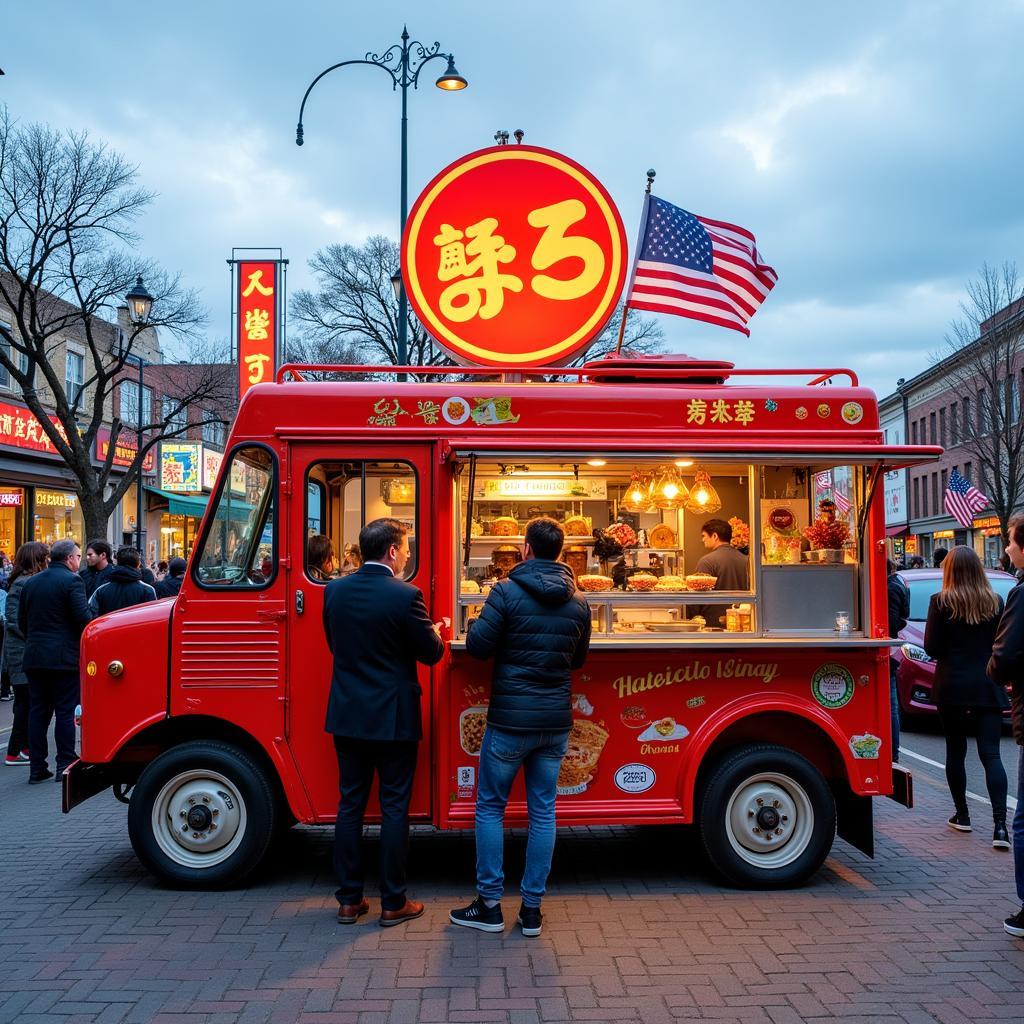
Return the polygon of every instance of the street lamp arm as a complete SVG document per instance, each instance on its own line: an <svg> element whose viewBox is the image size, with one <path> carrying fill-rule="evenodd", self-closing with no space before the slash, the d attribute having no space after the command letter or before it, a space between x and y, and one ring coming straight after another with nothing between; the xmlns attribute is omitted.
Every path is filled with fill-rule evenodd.
<svg viewBox="0 0 1024 1024"><path fill-rule="evenodd" d="M452 55L438 52L437 51L439 44L435 43L433 49L428 52L423 50L423 47L418 44L412 44L420 47L421 52L421 59L415 70L412 74L410 81L414 88L418 88L418 81L420 73L427 63L434 59L442 59L448 61L452 60Z"/></svg>
<svg viewBox="0 0 1024 1024"><path fill-rule="evenodd" d="M309 85L302 99L296 132L296 144L300 146L303 144L303 119L305 105L312 90L321 79L334 70L345 66L362 64L381 67L392 78L393 90L398 88L399 82L394 71L384 64L372 59L354 59L337 63L323 70Z"/></svg>

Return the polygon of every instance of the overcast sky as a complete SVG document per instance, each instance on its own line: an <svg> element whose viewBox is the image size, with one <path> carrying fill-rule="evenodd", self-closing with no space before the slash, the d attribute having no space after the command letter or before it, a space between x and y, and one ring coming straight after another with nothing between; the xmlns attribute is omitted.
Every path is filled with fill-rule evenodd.
<svg viewBox="0 0 1024 1024"><path fill-rule="evenodd" d="M527 142L565 152L597 174L617 202L633 246L647 167L657 168L656 194L696 213L732 221L752 230L781 280L752 322L752 336L660 315L669 350L731 359L742 365L852 365L881 395L927 366L954 315L965 283L984 261L1023 260L1022 223L1024 1L922 2L695 4L688 0L457 2L188 2L173 5L45 0L44 4L6 3L0 40L0 99L18 119L88 131L138 163L141 183L159 195L141 224L144 251L198 289L210 312L210 335L227 336L229 280L225 262L233 246L281 246L290 261L289 290L312 283L305 264L319 246L398 232L400 102L383 72L367 67L342 68L320 82L306 108L306 146L293 144L299 102L308 83L325 66L397 43L405 20L413 37L452 51L471 88L451 95L432 87L439 61L429 66L426 86L410 97L410 202L436 171L463 153L491 144L495 129L525 129Z"/></svg>

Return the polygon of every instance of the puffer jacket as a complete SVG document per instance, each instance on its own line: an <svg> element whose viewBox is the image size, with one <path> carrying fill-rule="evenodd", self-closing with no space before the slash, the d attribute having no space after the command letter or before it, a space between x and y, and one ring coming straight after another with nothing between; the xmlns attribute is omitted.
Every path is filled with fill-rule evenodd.
<svg viewBox="0 0 1024 1024"><path fill-rule="evenodd" d="M3 657L12 685L28 685L28 679L22 667L25 639L18 625L18 609L23 588L29 577L23 574L17 577L9 589L4 613L6 628Z"/></svg>
<svg viewBox="0 0 1024 1024"><path fill-rule="evenodd" d="M1011 699L1011 708L1013 735L1017 744L1024 746L1024 583L1018 583L1008 594L992 648L992 653L987 666L987 674L994 683L1012 686Z"/></svg>
<svg viewBox="0 0 1024 1024"><path fill-rule="evenodd" d="M587 656L591 632L591 613L585 597L577 591L572 571L563 563L534 558L514 567L508 578L494 586L478 619L471 626L467 636L467 651L478 659L494 658L491 692L487 721L496 728L514 732L556 732L572 728L571 699L571 672L582 667Z"/></svg>
<svg viewBox="0 0 1024 1024"><path fill-rule="evenodd" d="M89 608L94 617L158 599L154 586L144 582L142 570L123 565L117 565L106 582L97 587L89 600Z"/></svg>

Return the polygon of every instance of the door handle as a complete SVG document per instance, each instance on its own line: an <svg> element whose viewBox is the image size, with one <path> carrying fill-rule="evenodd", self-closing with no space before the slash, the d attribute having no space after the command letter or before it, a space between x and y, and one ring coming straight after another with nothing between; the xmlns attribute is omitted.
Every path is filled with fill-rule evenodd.
<svg viewBox="0 0 1024 1024"><path fill-rule="evenodd" d="M286 617L286 611L283 609L257 609L257 618L264 621L283 621Z"/></svg>
<svg viewBox="0 0 1024 1024"><path fill-rule="evenodd" d="M295 606L296 614L299 615L303 614L304 610L304 592L301 590L296 590L295 595Z"/></svg>

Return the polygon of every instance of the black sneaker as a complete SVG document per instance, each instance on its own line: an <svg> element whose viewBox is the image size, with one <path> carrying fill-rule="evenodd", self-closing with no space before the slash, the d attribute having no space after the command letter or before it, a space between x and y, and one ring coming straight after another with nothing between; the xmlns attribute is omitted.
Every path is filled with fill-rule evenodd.
<svg viewBox="0 0 1024 1024"><path fill-rule="evenodd" d="M1024 937L1024 905L1021 910L1014 915L1004 920L1003 925L1005 931L1012 936L1020 938Z"/></svg>
<svg viewBox="0 0 1024 1024"><path fill-rule="evenodd" d="M1000 821L995 823L992 842L992 848L999 850L1010 850L1010 842L1008 832L1005 821Z"/></svg>
<svg viewBox="0 0 1024 1024"><path fill-rule="evenodd" d="M957 831L971 833L972 829L969 814L956 812L948 820L949 827Z"/></svg>
<svg viewBox="0 0 1024 1024"><path fill-rule="evenodd" d="M518 916L518 923L521 927L523 936L534 937L540 935L542 928L542 922L543 916L539 907L527 907L525 904L521 904Z"/></svg>
<svg viewBox="0 0 1024 1024"><path fill-rule="evenodd" d="M39 784L48 781L54 777L53 773L46 769L44 769L42 773L36 774L30 774L28 781L31 784Z"/></svg>
<svg viewBox="0 0 1024 1024"><path fill-rule="evenodd" d="M451 923L488 932L502 932L504 928L504 921L501 909L500 903L492 907L487 907L482 898L478 896L469 906L451 911L449 917Z"/></svg>

